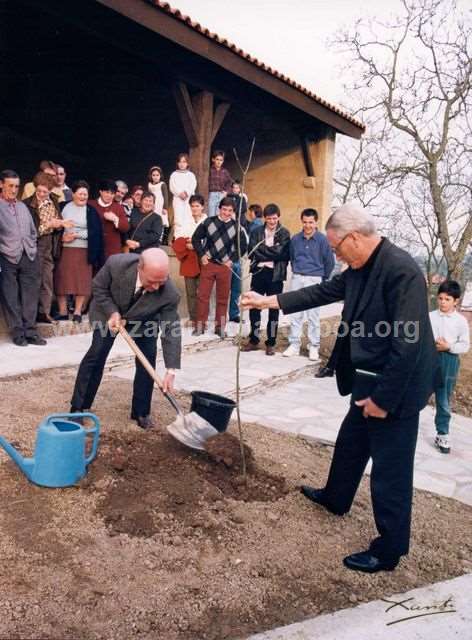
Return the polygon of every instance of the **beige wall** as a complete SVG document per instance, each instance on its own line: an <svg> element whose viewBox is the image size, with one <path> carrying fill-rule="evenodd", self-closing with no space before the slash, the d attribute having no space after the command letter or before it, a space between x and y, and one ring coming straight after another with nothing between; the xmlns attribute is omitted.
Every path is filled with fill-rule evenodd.
<svg viewBox="0 0 472 640"><path fill-rule="evenodd" d="M333 136L311 144L309 149L314 167L315 177L308 177L304 161L302 149L298 143L294 143L293 147L283 152L275 150L260 154L255 160L246 180L246 190L250 203L258 203L264 206L270 202L275 202L280 206L284 223L292 232L298 231L300 227L299 221L300 213L304 208L313 207L317 209L320 214L322 227L330 215L333 184L333 172L335 140Z"/></svg>

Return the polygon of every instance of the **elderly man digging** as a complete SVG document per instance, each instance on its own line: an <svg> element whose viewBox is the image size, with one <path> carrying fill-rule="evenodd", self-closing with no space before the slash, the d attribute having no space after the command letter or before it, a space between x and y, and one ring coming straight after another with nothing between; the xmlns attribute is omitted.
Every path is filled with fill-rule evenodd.
<svg viewBox="0 0 472 640"><path fill-rule="evenodd" d="M180 368L181 348L181 334L178 307L180 296L176 288L169 278L169 262L166 252L157 248L151 248L140 254L118 254L110 257L94 279L92 287L93 295L89 313L90 320L94 328L91 346L80 365L71 402L71 412L78 412L90 410L102 378L104 366L120 326L126 322L128 330L150 363L155 368L158 335L160 330L163 355L167 371L163 381L164 390L172 391L176 368ZM154 381L137 360L134 380L131 416L142 429L149 429L155 426L150 411Z"/></svg>
<svg viewBox="0 0 472 640"><path fill-rule="evenodd" d="M373 462L370 480L374 516L378 534L367 550L347 556L343 563L350 569L371 573L395 569L401 556L409 552L414 460L420 410L425 406L432 392L437 363L433 335L429 320L425 280L417 264L408 254L377 234L373 219L361 208L346 203L329 218L326 227L326 236L334 252L349 265L348 269L330 280L295 291L266 298L251 291L241 298L243 308L280 308L285 313L293 313L344 300L342 319L332 358L341 395L351 394L351 405L340 429L326 486L322 489L302 486L302 493L311 501L340 516L349 512L369 457Z"/></svg>

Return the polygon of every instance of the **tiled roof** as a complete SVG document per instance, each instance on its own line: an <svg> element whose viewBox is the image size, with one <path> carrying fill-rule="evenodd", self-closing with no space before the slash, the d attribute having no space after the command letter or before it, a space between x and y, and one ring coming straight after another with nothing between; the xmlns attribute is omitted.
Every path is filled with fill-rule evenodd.
<svg viewBox="0 0 472 640"><path fill-rule="evenodd" d="M287 76L281 73L254 57L244 51L228 40L211 31L181 12L181 11L170 6L169 3L158 0L151 0L152 4L163 11L184 23L194 30L211 40L225 47L246 60L304 94L310 98L359 128L365 132L365 125L345 111L341 109L337 106L325 100L316 94L310 91Z"/></svg>

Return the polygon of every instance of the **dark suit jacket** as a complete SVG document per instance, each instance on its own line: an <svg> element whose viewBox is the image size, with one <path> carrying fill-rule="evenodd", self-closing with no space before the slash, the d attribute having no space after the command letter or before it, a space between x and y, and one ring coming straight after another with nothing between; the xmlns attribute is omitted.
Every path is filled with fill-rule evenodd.
<svg viewBox="0 0 472 640"><path fill-rule="evenodd" d="M342 321L333 353L336 364L337 384L342 396L352 392L354 369L363 369L381 374L371 397L376 404L390 413L401 417L415 413L425 406L432 392L437 366L437 354L429 318L425 279L418 266L409 254L384 239L365 286L360 272L350 268L328 281L278 296L279 304L284 313L291 313L343 300ZM350 334L343 338L347 325L351 327Z"/></svg>
<svg viewBox="0 0 472 640"><path fill-rule="evenodd" d="M127 321L127 327L131 332L133 328L140 329L136 322L159 322L161 333L161 341L164 361L167 368L180 368L181 348L181 329L178 308L180 296L175 286L170 279L156 291L142 295L136 303L132 304L136 285L139 256L135 254L117 254L110 257L102 268L93 279L92 288L93 296L89 312L90 319L93 324L100 323L104 327L112 313L119 312ZM146 324L142 330L146 331Z"/></svg>

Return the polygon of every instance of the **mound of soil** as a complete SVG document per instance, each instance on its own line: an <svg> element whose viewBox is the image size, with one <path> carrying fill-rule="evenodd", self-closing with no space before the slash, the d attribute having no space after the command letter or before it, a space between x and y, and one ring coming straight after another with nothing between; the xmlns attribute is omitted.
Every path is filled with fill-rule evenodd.
<svg viewBox="0 0 472 640"><path fill-rule="evenodd" d="M100 458L91 468L81 487L88 492L100 494L97 511L103 519L111 535L125 533L132 536L152 537L157 534L177 535L192 528L202 528L217 536L224 528L224 522L219 522L209 514L208 510L223 499L247 502L274 502L290 492L284 477L267 472L255 463L252 449L245 445L246 455L249 462L246 481L241 474L239 439L227 433L212 437L208 443L208 454L190 451L174 441L164 432L157 431L144 438L138 433L123 434L115 433L106 434L102 437ZM106 482L107 478L113 478L113 482ZM104 491L103 482L107 485Z"/></svg>

